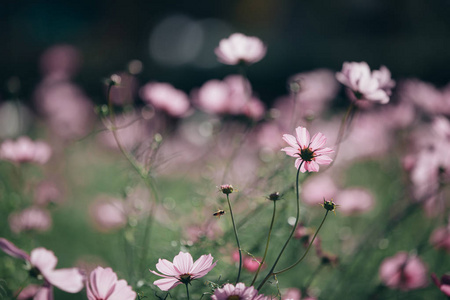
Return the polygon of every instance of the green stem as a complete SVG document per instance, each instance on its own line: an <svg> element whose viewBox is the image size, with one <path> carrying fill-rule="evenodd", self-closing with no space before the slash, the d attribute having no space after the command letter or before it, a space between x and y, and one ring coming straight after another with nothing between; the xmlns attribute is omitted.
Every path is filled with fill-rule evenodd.
<svg viewBox="0 0 450 300"><path fill-rule="evenodd" d="M276 199L273 203L274 204L273 213L270 226L269 229L266 245L264 254L259 266L253 279L253 280L250 285L253 286L256 280L264 262L267 255L271 235L275 217L276 211L276 201L277 203Z"/></svg>
<svg viewBox="0 0 450 300"><path fill-rule="evenodd" d="M293 268L297 265L305 258L313 244L315 239L323 225L328 215L329 211L330 210L327 210L323 219L313 237L307 249L303 255L303 256L298 259L295 263L288 267L279 271L275 272L272 273L275 275L277 275L285 272Z"/></svg>
<svg viewBox="0 0 450 300"><path fill-rule="evenodd" d="M235 235L236 240L239 252L239 268L237 277L236 281L236 285L239 281L241 272L242 264L242 253L239 240L237 231L235 223L231 205L229 198L229 196L227 193L227 199L230 212L231 220L232 220L233 228Z"/></svg>
<svg viewBox="0 0 450 300"><path fill-rule="evenodd" d="M297 209L296 220L292 230L289 236L279 254L273 265L266 276L260 284L256 290L260 290L269 278L275 274L273 272L275 268L283 253L291 239L295 231L296 231L299 220L300 213L299 198L299 188L298 186L300 169L301 169L303 162L303 160L298 168L296 176L296 199Z"/></svg>
<svg viewBox="0 0 450 300"><path fill-rule="evenodd" d="M328 170L334 163L338 155L340 147L340 145L342 142L344 135L346 127L348 127L349 123L348 125L347 123L352 112L355 107L355 103L356 102L352 101L351 102L343 119L342 119L337 138L335 144L335 158L327 168Z"/></svg>
<svg viewBox="0 0 450 300"><path fill-rule="evenodd" d="M187 297L188 300L190 299L188 285L188 283L184 284L186 285L186 289Z"/></svg>

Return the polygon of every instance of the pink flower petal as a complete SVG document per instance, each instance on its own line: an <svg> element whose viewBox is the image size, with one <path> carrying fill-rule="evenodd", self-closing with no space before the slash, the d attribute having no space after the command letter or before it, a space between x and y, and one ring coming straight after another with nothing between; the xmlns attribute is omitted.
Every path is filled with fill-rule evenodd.
<svg viewBox="0 0 450 300"><path fill-rule="evenodd" d="M294 157L299 157L299 150L291 147L284 147L286 148L282 148L281 151L283 151L288 155Z"/></svg>
<svg viewBox="0 0 450 300"><path fill-rule="evenodd" d="M296 149L298 149L300 147L298 143L297 142L296 138L293 136L288 134L284 134L282 138L283 138L283 140L287 142L290 146Z"/></svg>
<svg viewBox="0 0 450 300"><path fill-rule="evenodd" d="M178 270L180 275L189 273L193 265L193 259L190 253L185 253L180 251L178 255L174 257L173 263L175 270Z"/></svg>
<svg viewBox="0 0 450 300"><path fill-rule="evenodd" d="M298 145L302 148L304 148L309 147L310 137L309 133L307 129L303 127L297 127L296 129L297 139Z"/></svg>
<svg viewBox="0 0 450 300"><path fill-rule="evenodd" d="M167 275L168 276L176 276L181 275L184 273L180 273L176 270L175 269L173 263L165 259L159 259L159 261L156 265L157 270L163 274Z"/></svg>
<svg viewBox="0 0 450 300"><path fill-rule="evenodd" d="M113 272L111 268L106 268L98 267L93 271L91 272L90 277L90 283L93 295L97 298L107 298L107 296L111 294L114 288L114 284L117 280L117 275Z"/></svg>
<svg viewBox="0 0 450 300"><path fill-rule="evenodd" d="M174 278L164 278L162 279L156 280L154 283L154 285L158 286L162 291L167 291L182 283L178 279Z"/></svg>
<svg viewBox="0 0 450 300"><path fill-rule="evenodd" d="M42 286L34 297L33 300L53 300L53 288L50 286Z"/></svg>
<svg viewBox="0 0 450 300"><path fill-rule="evenodd" d="M53 252L48 250L44 248L37 248L33 250L32 249L30 257L30 261L33 266L37 267L44 276L45 278L47 273L53 271L57 264L57 259Z"/></svg>
<svg viewBox="0 0 450 300"><path fill-rule="evenodd" d="M71 293L77 293L82 289L84 285L83 283L84 279L78 269L74 268L64 269L54 270L44 275L48 282L62 290Z"/></svg>
<svg viewBox="0 0 450 300"><path fill-rule="evenodd" d="M7 240L3 238L0 238L0 249L1 249L7 254L13 257L29 261L30 259L29 255L24 251L16 247L14 244Z"/></svg>
<svg viewBox="0 0 450 300"><path fill-rule="evenodd" d="M310 149L314 151L324 146L327 140L325 136L322 133L318 132L313 137L311 141L310 148Z"/></svg>
<svg viewBox="0 0 450 300"><path fill-rule="evenodd" d="M319 164L325 165L329 165L333 160L330 157L323 155L319 156L318 155L315 159L315 161Z"/></svg>
<svg viewBox="0 0 450 300"><path fill-rule="evenodd" d="M136 296L136 294L132 289L127 283L125 280L119 280L115 285L115 287L114 292L106 299L109 300L135 300Z"/></svg>

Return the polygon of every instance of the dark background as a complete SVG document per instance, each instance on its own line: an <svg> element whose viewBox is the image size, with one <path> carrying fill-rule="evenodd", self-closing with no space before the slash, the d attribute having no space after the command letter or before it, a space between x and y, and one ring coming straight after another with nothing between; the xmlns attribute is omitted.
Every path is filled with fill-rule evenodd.
<svg viewBox="0 0 450 300"><path fill-rule="evenodd" d="M303 1L276 0L180 1L124 0L112 1L100 0L55 1L37 0L32 1L10 0L0 0L0 18L2 25L0 32L0 99L8 98L6 83L9 78L16 76L20 79L22 98L29 102L34 88L40 82L39 58L45 49L55 44L67 43L76 46L83 56L82 68L74 80L80 84L94 101L100 104L103 100L102 79L113 73L124 69L130 60L137 59L143 61L144 69L140 76L141 83L153 80L169 82L186 92L212 78L222 78L228 74L236 72L236 68L219 64L205 68L199 65L198 61L215 59L212 52L218 41L233 32L239 32L260 37L268 46L267 57L247 70L253 85L262 100L270 104L276 96L286 93L286 79L293 74L321 67L339 70L344 61L367 61L373 69L383 64L391 70L394 78L417 77L440 86L447 84L450 78L450 0L417 1L413 0L335 0ZM174 14L194 22L209 24L205 19L224 25L225 29L212 35L207 42L197 49L196 63L160 63L152 57L149 50L149 38L161 22ZM185 26L181 26L178 34L166 34L163 39L169 48L191 50L196 44L177 44L181 37L186 37Z"/></svg>

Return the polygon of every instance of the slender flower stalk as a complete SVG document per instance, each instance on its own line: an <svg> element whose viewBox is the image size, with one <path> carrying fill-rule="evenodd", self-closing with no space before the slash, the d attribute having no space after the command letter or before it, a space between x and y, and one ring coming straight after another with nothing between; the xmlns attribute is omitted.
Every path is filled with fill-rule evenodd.
<svg viewBox="0 0 450 300"><path fill-rule="evenodd" d="M277 275L285 272L293 268L297 265L305 258L313 244L315 239L316 238L326 219L330 210L327 210L323 219L313 237L308 247L305 252L295 263L290 266L279 271L272 273L275 275Z"/></svg>
<svg viewBox="0 0 450 300"><path fill-rule="evenodd" d="M276 199L273 203L274 204L273 213L267 239L265 251L262 259L257 270L253 279L250 285L253 286L256 280L264 262L267 254L271 236L273 226L276 212L276 201L277 203Z"/></svg>
<svg viewBox="0 0 450 300"><path fill-rule="evenodd" d="M343 119L342 119L335 144L335 157L328 167L329 169L333 164L337 157L339 152L340 146L344 138L345 133L346 129L350 127L351 121L353 120L353 116L356 112L356 109L355 102L351 101L349 106Z"/></svg>
<svg viewBox="0 0 450 300"><path fill-rule="evenodd" d="M187 298L189 300L190 299L189 294L188 283L185 284L186 288Z"/></svg>
<svg viewBox="0 0 450 300"><path fill-rule="evenodd" d="M229 199L229 193L226 193L227 200L230 212L231 220L232 220L233 228L237 244L239 253L239 266L237 278L235 283L236 285L239 281L242 267L242 252L240 244L238 235L234 218L232 210L231 203Z"/></svg>
<svg viewBox="0 0 450 300"><path fill-rule="evenodd" d="M296 179L296 186L295 184L296 192L296 200L297 206L296 219L291 232L289 236L275 261L273 265L263 280L258 287L257 290L260 290L268 279L272 276L274 275L274 270L283 253L290 241L292 237L296 230L299 220L300 213L299 194L299 189L298 185L299 181L299 176L300 170L302 167L304 161L302 160L297 170Z"/></svg>

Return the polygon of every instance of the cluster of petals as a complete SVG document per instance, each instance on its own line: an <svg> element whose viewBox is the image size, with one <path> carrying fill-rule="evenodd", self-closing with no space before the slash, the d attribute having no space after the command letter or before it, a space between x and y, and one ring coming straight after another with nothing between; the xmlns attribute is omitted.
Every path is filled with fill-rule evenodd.
<svg viewBox="0 0 450 300"><path fill-rule="evenodd" d="M236 65L242 62L244 63L251 64L255 63L261 60L266 54L267 48L264 44L259 38L247 36L243 34L239 33L233 33L229 38L221 40L218 47L215 49L215 53L217 56L219 61L225 64L232 65Z"/></svg>
<svg viewBox="0 0 450 300"><path fill-rule="evenodd" d="M237 283L236 286L230 284L226 284L221 288L216 289L214 293L211 297L212 300L226 300L230 299L241 300L267 300L270 298L263 295L258 295L258 291L252 286L246 287L244 283Z"/></svg>
<svg viewBox="0 0 450 300"><path fill-rule="evenodd" d="M37 248L31 251L30 256L24 251L18 248L12 243L4 238L0 238L0 249L10 256L24 260L30 263L31 267L37 271L38 271L37 277L42 276L44 280L43 286L36 290L36 294L34 299L53 299L52 294L53 294L52 287L53 285L64 291L70 293L78 293L83 287L83 276L77 268L71 268L54 270L57 264L57 259L53 252L43 248Z"/></svg>
<svg viewBox="0 0 450 300"><path fill-rule="evenodd" d="M38 207L30 207L16 213L12 213L9 217L9 223L10 227L13 232L18 233L25 231L45 231L49 229L52 224L52 220L50 215L48 211Z"/></svg>
<svg viewBox="0 0 450 300"><path fill-rule="evenodd" d="M110 268L106 268L98 267L90 273L89 280L86 284L86 288L88 300L133 300L136 298L136 294L128 284L125 280L119 280L115 272Z"/></svg>
<svg viewBox="0 0 450 300"><path fill-rule="evenodd" d="M432 274L431 276L434 283L440 289L442 293L448 297L450 297L450 275L446 274L442 276L440 280L439 280L435 274Z"/></svg>
<svg viewBox="0 0 450 300"><path fill-rule="evenodd" d="M391 289L410 290L417 289L426 286L428 277L427 274L427 269L421 259L416 256L403 252L398 252L395 256L387 258L381 264L379 271L379 275L382 282Z"/></svg>
<svg viewBox="0 0 450 300"><path fill-rule="evenodd" d="M210 254L202 256L194 262L190 253L185 253L180 251L179 254L174 257L173 262L171 262L165 259L160 259L156 265L157 270L161 273L150 270L153 274L163 277L163 279L157 280L153 283L163 291L167 291L175 287L180 284L186 284L195 279L201 278L214 268L217 262L213 262L213 258Z"/></svg>
<svg viewBox="0 0 450 300"><path fill-rule="evenodd" d="M151 82L143 86L140 90L140 96L143 100L152 105L156 108L162 110L166 112L170 115L176 117L181 117L185 116L188 112L190 108L190 104L188 96L182 91L177 89L168 83Z"/></svg>
<svg viewBox="0 0 450 300"><path fill-rule="evenodd" d="M252 88L249 81L240 75L231 75L226 77L225 77L223 81L215 79L207 81L199 89L192 92L193 101L197 107L206 112L212 114L229 114L234 115L243 114L253 119L261 119L265 110L263 103L257 98L252 95Z"/></svg>
<svg viewBox="0 0 450 300"><path fill-rule="evenodd" d="M0 146L0 159L7 160L17 163L23 163L28 162L40 164L45 164L50 158L52 152L50 147L47 143L40 141L33 141L28 137L24 136L19 138L15 141L11 140L7 140L3 142Z"/></svg>
<svg viewBox="0 0 450 300"><path fill-rule="evenodd" d="M333 160L325 154L330 154L334 152L331 148L323 147L328 139L320 132L315 134L311 140L308 130L303 127L296 127L296 137L288 134L283 134L283 139L291 146L280 149L288 155L297 158L295 162L295 167L303 173L307 171L310 172L319 172L319 165L329 165Z"/></svg>
<svg viewBox="0 0 450 300"><path fill-rule="evenodd" d="M391 78L390 70L383 66L378 70L371 72L370 68L366 62L344 62L342 70L336 74L336 79L351 90L350 97L354 100L367 100L384 104L388 103L392 88L395 86L395 82Z"/></svg>

